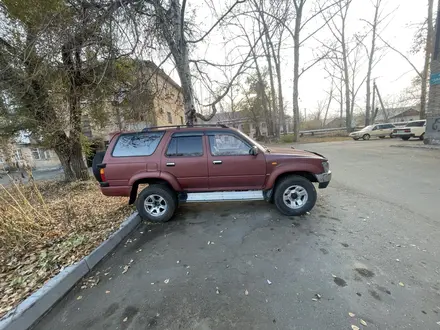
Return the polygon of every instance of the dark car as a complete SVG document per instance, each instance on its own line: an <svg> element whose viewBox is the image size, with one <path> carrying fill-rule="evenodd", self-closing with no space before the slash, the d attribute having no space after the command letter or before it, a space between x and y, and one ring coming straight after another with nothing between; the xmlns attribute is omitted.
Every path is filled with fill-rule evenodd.
<svg viewBox="0 0 440 330"><path fill-rule="evenodd" d="M292 149L268 150L238 130L222 126L211 126L189 127L183 126L150 128L140 132L118 133L112 138L106 152L97 154L93 162L94 174L100 184L102 193L107 196L128 196L130 205L135 203L141 217L150 221L167 221L172 217L179 202L192 202L262 200L273 201L281 213L288 215L301 215L311 210L315 204L317 195L313 182L317 182L320 189L327 187L331 179L328 160L317 153ZM138 194L138 187L142 184L149 185Z"/></svg>

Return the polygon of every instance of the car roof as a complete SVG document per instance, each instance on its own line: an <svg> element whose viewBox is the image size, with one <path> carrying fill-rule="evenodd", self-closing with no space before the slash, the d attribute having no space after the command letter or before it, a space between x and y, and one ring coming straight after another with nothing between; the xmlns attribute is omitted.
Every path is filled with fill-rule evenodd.
<svg viewBox="0 0 440 330"><path fill-rule="evenodd" d="M179 132L184 131L190 131L213 130L236 130L235 128L229 127L223 124L203 124L201 125L195 125L191 126L183 125L156 126L152 127L147 127L140 131L122 131L114 132L110 133L112 140L116 136L123 134L129 134L146 132L163 131Z"/></svg>

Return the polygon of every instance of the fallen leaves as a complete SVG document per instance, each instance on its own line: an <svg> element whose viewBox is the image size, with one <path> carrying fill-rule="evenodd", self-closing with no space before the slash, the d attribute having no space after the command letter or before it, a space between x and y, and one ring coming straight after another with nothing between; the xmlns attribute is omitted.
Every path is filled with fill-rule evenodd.
<svg viewBox="0 0 440 330"><path fill-rule="evenodd" d="M75 299L80 300L82 299L82 298L81 294L80 296L79 296Z"/></svg>
<svg viewBox="0 0 440 330"><path fill-rule="evenodd" d="M165 279L164 282L166 284L168 284L170 280L171 279Z"/></svg>
<svg viewBox="0 0 440 330"><path fill-rule="evenodd" d="M405 284L403 282L399 282L399 286L404 287L405 287Z"/></svg>
<svg viewBox="0 0 440 330"><path fill-rule="evenodd" d="M360 319L360 323L364 326L367 326L367 324L364 320Z"/></svg>
<svg viewBox="0 0 440 330"><path fill-rule="evenodd" d="M355 325L351 325L352 330L360 330L360 328Z"/></svg>
<svg viewBox="0 0 440 330"><path fill-rule="evenodd" d="M350 312L348 313L350 317L355 317L355 314Z"/></svg>
<svg viewBox="0 0 440 330"><path fill-rule="evenodd" d="M39 288L48 280L70 265L80 260L100 244L112 233L118 229L122 221L133 211L132 207L126 205L126 198L108 198L102 195L97 184L91 181L87 182L64 183L58 182L39 182L34 185L23 185L19 187L26 199L19 200L28 217L33 219L34 225L30 226L23 221L23 215L18 213L7 205L1 204L0 219L3 220L3 215L7 215L9 220L14 221L14 229L18 234L11 240L7 233L0 228L0 318ZM99 283L99 276L94 276L83 280L80 288L85 289L95 286ZM0 227L4 224L0 222Z"/></svg>
<svg viewBox="0 0 440 330"><path fill-rule="evenodd" d="M267 280L267 284L270 285L273 283L268 279Z"/></svg>
<svg viewBox="0 0 440 330"><path fill-rule="evenodd" d="M247 297L249 294L248 290L246 289L244 293Z"/></svg>

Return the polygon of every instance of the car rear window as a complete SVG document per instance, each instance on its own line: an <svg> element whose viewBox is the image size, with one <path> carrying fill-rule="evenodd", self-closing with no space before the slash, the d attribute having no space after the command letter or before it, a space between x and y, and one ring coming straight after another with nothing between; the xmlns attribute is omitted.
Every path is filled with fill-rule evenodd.
<svg viewBox="0 0 440 330"><path fill-rule="evenodd" d="M202 136L177 136L172 138L167 149L166 155L169 157L195 157L203 155L203 147Z"/></svg>
<svg viewBox="0 0 440 330"><path fill-rule="evenodd" d="M124 134L120 135L116 143L112 153L112 157L121 157L144 156L149 156L154 153L156 149L159 144L164 132L142 132L136 133Z"/></svg>
<svg viewBox="0 0 440 330"><path fill-rule="evenodd" d="M413 121L415 122L411 122L406 125L406 127L423 127L425 123L425 121Z"/></svg>

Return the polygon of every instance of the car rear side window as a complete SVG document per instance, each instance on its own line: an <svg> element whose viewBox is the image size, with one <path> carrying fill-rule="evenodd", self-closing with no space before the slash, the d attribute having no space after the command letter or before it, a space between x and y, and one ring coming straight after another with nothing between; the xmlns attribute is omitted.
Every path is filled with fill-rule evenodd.
<svg viewBox="0 0 440 330"><path fill-rule="evenodd" d="M153 154L159 144L164 132L141 132L143 133L122 134L118 139L112 153L112 157L122 157L145 156L149 156Z"/></svg>
<svg viewBox="0 0 440 330"><path fill-rule="evenodd" d="M203 155L203 144L202 140L203 136L183 136L173 137L170 142L167 149L166 156L171 157L195 157Z"/></svg>
<svg viewBox="0 0 440 330"><path fill-rule="evenodd" d="M406 125L406 127L423 127L425 123L424 121L413 121L415 122L411 122Z"/></svg>

